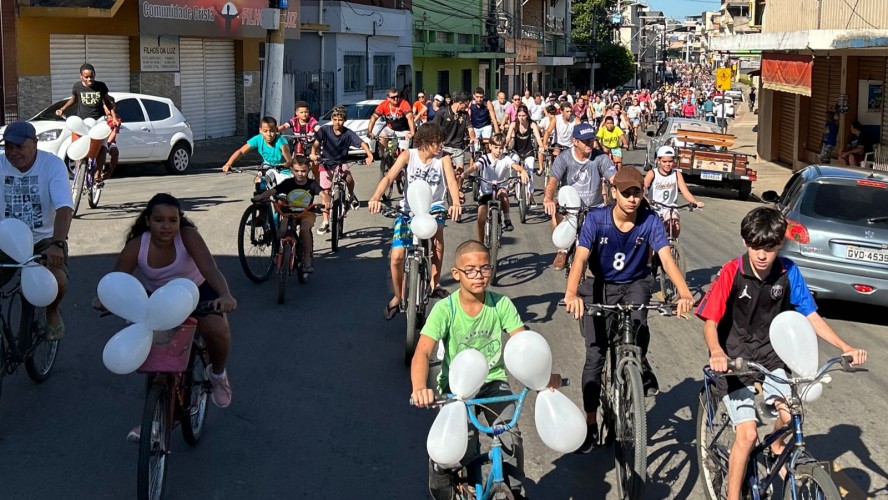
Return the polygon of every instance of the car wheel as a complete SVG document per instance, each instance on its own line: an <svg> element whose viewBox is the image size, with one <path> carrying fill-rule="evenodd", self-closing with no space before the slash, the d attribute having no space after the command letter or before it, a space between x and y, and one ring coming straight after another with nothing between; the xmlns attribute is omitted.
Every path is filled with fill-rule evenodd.
<svg viewBox="0 0 888 500"><path fill-rule="evenodd" d="M174 146L165 164L166 170L172 174L184 174L190 165L190 149L186 142L177 142Z"/></svg>

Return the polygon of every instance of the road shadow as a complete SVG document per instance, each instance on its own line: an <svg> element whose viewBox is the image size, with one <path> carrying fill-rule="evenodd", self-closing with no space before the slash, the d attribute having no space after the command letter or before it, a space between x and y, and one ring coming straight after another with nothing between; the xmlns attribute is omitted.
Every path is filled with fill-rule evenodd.
<svg viewBox="0 0 888 500"><path fill-rule="evenodd" d="M872 458L872 454L859 427L848 424L839 424L832 427L827 434L805 436L807 446L818 460L835 460L838 456L850 451L868 471L850 468L841 468L842 472L864 491L868 491L872 486L872 480L870 476L877 475L888 482L888 473L881 464L876 463ZM867 493L872 497L884 497L886 488L881 489Z"/></svg>
<svg viewBox="0 0 888 500"><path fill-rule="evenodd" d="M88 208L85 198L78 209L77 219L93 221L112 220L132 218L141 212L147 204L147 200L138 202L129 202L105 205L100 203L99 207L95 209ZM244 202L223 196L208 196L206 197L179 197L184 212L208 212L219 205Z"/></svg>
<svg viewBox="0 0 888 500"><path fill-rule="evenodd" d="M861 323L866 323L872 325L888 326L888 307L882 307L865 304L833 300L817 299L818 312L825 318Z"/></svg>
<svg viewBox="0 0 888 500"><path fill-rule="evenodd" d="M697 397L702 383L689 377L656 395L654 406L647 409L647 417L649 441L647 498L689 498L694 489L698 473L698 467L695 446L695 423L697 407Z"/></svg>
<svg viewBox="0 0 888 500"><path fill-rule="evenodd" d="M686 282L693 294L699 292L701 298L705 293L704 288L711 284L720 270L722 266L715 266L713 267L696 269L688 271L685 276Z"/></svg>
<svg viewBox="0 0 888 500"><path fill-rule="evenodd" d="M589 455L570 454L564 455L552 462L553 468L535 484L528 480L525 486L528 498L544 498L548 500L587 500L607 498L613 487L607 482L607 475L614 467L613 451L612 447L607 446L593 450Z"/></svg>
<svg viewBox="0 0 888 500"><path fill-rule="evenodd" d="M506 288L527 283L540 276L547 268L549 264L540 253L524 252L506 256L499 256L498 261L496 286L502 288Z"/></svg>
<svg viewBox="0 0 888 500"><path fill-rule="evenodd" d="M537 295L525 295L511 298L525 324L526 323L546 323L552 320L554 315L559 309L558 303L564 296L564 292L552 292L547 294ZM540 310L540 306L545 306L545 314L540 314L529 311L532 309Z"/></svg>

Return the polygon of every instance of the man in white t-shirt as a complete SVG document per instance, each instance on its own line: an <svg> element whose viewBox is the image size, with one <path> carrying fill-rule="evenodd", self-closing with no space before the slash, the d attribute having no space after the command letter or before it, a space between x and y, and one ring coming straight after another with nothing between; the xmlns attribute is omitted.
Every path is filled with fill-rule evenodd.
<svg viewBox="0 0 888 500"><path fill-rule="evenodd" d="M5 154L0 157L0 173L2 177L0 201L3 207L0 218L16 218L27 224L32 231L34 242L34 253L44 254L47 259L47 266L58 281L58 294L56 300L46 308L47 322L47 339L56 340L64 336L64 325L58 309L66 290L67 280L67 241L70 224L73 217L73 206L67 170L62 160L50 153L38 150L36 133L33 126L26 122L14 122L7 127L3 136ZM0 259L8 261L8 257L0 253ZM12 276L4 276L1 281L6 282Z"/></svg>

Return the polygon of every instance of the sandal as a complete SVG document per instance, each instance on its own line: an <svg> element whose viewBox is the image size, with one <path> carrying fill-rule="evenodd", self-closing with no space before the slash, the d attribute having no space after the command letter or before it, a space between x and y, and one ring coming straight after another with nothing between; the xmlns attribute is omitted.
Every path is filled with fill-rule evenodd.
<svg viewBox="0 0 888 500"><path fill-rule="evenodd" d="M392 306L390 302L386 304L384 312L384 318L387 320L391 320L399 311L399 304Z"/></svg>
<svg viewBox="0 0 888 500"><path fill-rule="evenodd" d="M442 287L438 286L431 292L430 297L432 298L441 299L445 298L450 295L450 292L445 289Z"/></svg>
<svg viewBox="0 0 888 500"><path fill-rule="evenodd" d="M63 321L61 317L59 317L59 323L55 326L47 324L46 327L46 333L45 338L49 341L55 341L59 340L64 337L65 331L65 326Z"/></svg>
<svg viewBox="0 0 888 500"><path fill-rule="evenodd" d="M303 272L306 274L312 274L313 272L313 267L312 265L308 265L303 267Z"/></svg>

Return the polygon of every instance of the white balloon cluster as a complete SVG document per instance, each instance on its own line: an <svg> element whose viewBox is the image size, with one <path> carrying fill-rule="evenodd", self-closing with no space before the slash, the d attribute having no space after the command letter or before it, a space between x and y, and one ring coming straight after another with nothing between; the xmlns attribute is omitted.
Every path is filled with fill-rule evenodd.
<svg viewBox="0 0 888 500"><path fill-rule="evenodd" d="M97 123L95 119L90 118L82 119L76 116L71 116L66 119L66 127L72 132L80 136L79 138L71 143L67 150L67 156L74 161L79 161L88 156L91 148L91 141L103 141L109 137L112 131L109 125L103 121Z"/></svg>
<svg viewBox="0 0 888 500"><path fill-rule="evenodd" d="M419 179L411 182L407 191L407 198L410 209L414 215L411 220L410 225L411 230L419 239L429 239L433 237L437 231L438 227L437 222L434 217L429 214L431 204L432 188L426 181Z"/></svg>
<svg viewBox="0 0 888 500"><path fill-rule="evenodd" d="M584 414L574 403L560 392L547 390L551 375L552 357L548 343L539 333L527 330L520 332L510 337L504 349L504 360L508 371L523 384L538 393L536 402L535 419L538 433L545 444L554 450L564 453L569 453L577 449L585 439L587 427ZM442 408L431 428L427 440L427 448L430 458L443 467L455 467L466 452L468 431L467 422L467 408L463 401L474 397L487 378L489 368L486 358L478 350L471 349L460 352L450 364L449 379L450 389L458 400L447 404Z"/></svg>
<svg viewBox="0 0 888 500"><path fill-rule="evenodd" d="M778 355L794 373L803 377L811 377L816 374L819 364L818 343L813 327L805 316L795 311L784 311L774 318L769 328L769 336L771 344ZM826 375L821 381L813 384L806 384L801 387L799 392L804 402L813 402L822 395L823 383L828 383L830 379Z"/></svg>
<svg viewBox="0 0 888 500"><path fill-rule="evenodd" d="M107 342L103 352L103 362L110 371L117 374L128 374L139 368L148 357L152 343L153 331L169 330L177 327L184 322L197 306L199 299L199 290L192 280L185 278L174 279L158 289L149 297L141 283L129 273L113 272L103 277L98 284L98 296L103 306L116 315L133 323L117 333Z"/></svg>
<svg viewBox="0 0 888 500"><path fill-rule="evenodd" d="M30 262L22 268L21 280L22 292L28 302L37 307L46 307L56 299L58 292L58 284L51 271L38 263ZM0 250L19 264L23 264L33 257L33 235L30 228L23 221L13 218L0 219Z"/></svg>
<svg viewBox="0 0 888 500"><path fill-rule="evenodd" d="M552 233L552 243L560 250L568 249L575 241L577 234L577 216L575 211L570 211L563 220ZM572 186L564 186L559 189L558 196L558 204L563 207L577 208L581 206L581 201L577 190Z"/></svg>

